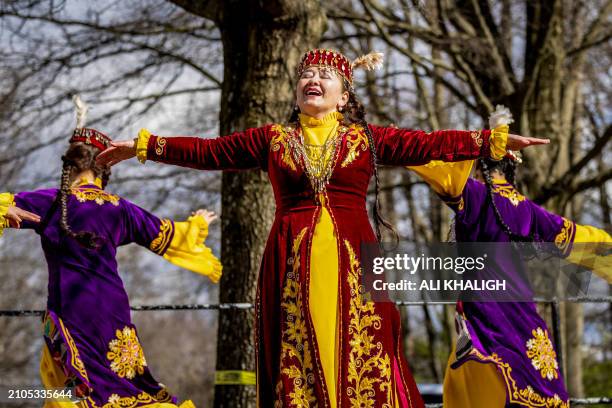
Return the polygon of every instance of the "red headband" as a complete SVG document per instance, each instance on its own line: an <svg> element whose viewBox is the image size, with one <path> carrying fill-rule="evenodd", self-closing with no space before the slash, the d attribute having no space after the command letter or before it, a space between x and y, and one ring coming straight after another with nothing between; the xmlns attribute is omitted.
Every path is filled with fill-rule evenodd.
<svg viewBox="0 0 612 408"><path fill-rule="evenodd" d="M94 146L95 147L102 151L106 149L110 144L111 138L100 132L94 129L90 128L76 128L74 131L69 143L75 143L79 142Z"/></svg>
<svg viewBox="0 0 612 408"><path fill-rule="evenodd" d="M352 65L346 56L336 51L327 49L313 49L304 54L297 70L298 77L300 77L305 69L311 66L326 66L334 69L345 79L352 85L353 75Z"/></svg>

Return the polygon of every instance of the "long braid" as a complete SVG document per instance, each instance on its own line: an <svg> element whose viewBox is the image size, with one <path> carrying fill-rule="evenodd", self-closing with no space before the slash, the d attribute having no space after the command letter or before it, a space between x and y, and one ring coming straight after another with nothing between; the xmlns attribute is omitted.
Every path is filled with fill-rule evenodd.
<svg viewBox="0 0 612 408"><path fill-rule="evenodd" d="M100 151L93 147L78 143L70 146L67 152L62 158L63 163L60 188L57 198L60 208L60 228L65 235L75 240L80 244L89 249L97 249L100 245L102 239L92 232L88 231L80 231L75 233L71 228L68 221L68 198L71 192L71 188L72 176L76 173L86 170L93 170L95 177L102 177L102 184L103 188L107 184L111 169L107 166L99 167L95 165L95 158Z"/></svg>
<svg viewBox="0 0 612 408"><path fill-rule="evenodd" d="M67 201L70 190L70 184L71 175L76 167L74 165L70 160L63 156L62 158L63 164L59 194L57 199L58 199L60 206L60 226L62 231L67 235L74 238L76 234L71 230L68 221L68 216Z"/></svg>
<svg viewBox="0 0 612 408"><path fill-rule="evenodd" d="M364 106L359 102L353 89L345 80L344 87L349 93L349 99L346 106L347 115L350 121L354 123L358 123L363 129L367 137L370 153L370 161L375 182L375 199L372 208L372 213L374 221L376 235L378 242L382 242L382 236L381 225L390 231L396 245L399 243L399 235L390 222L383 217L379 198L380 194L380 181L377 167L377 154L375 142L371 131L365 118L366 115Z"/></svg>
<svg viewBox="0 0 612 408"><path fill-rule="evenodd" d="M481 159L480 162L482 172L485 182L488 194L488 200L494 210L494 214L498 223L509 237L511 241L516 242L531 242L533 241L532 237L524 237L520 235L513 232L511 228L507 225L502 216L495 202L495 195L493 189L493 181L490 172L491 171L486 159L484 160Z"/></svg>

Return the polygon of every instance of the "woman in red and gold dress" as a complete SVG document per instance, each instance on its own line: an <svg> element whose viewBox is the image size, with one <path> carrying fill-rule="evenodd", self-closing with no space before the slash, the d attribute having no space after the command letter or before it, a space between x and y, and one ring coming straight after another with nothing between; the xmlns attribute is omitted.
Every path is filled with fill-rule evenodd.
<svg viewBox="0 0 612 408"><path fill-rule="evenodd" d="M427 163L431 160L455 161L485 157L502 158L507 149L518 149L548 141L507 134L502 131L438 131L430 133L366 124L364 107L358 102L353 89L353 68L364 66L369 69L381 63L382 54L370 54L351 63L345 56L335 51L316 49L306 53L299 64L294 116L288 125L272 124L212 139L189 137L159 137L142 130L137 141L116 142L99 159L114 164L135 156L142 162L149 160L205 170L239 170L259 168L267 171L274 190L276 213L262 261L256 301L258 407L387 407L392 408L423 407L422 400L401 350L399 313L391 302L375 303L362 296L360 254L362 243L376 243L380 224L385 224L375 207L374 218L377 234L371 228L366 207L366 196L370 179L374 174L378 191L377 165L403 166Z"/></svg>

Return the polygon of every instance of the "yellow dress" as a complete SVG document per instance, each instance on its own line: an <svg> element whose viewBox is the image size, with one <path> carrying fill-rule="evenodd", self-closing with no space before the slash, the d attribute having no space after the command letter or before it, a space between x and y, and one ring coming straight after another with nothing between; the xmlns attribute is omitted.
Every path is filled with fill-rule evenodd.
<svg viewBox="0 0 612 408"><path fill-rule="evenodd" d="M319 351L320 358L329 395L331 407L336 407L337 361L336 357L337 343L338 277L338 262L337 239L332 220L324 204L314 231L310 256L311 270L309 289L309 305ZM300 115L300 122L303 132L305 144L322 146L330 135L334 135L339 124L338 119L343 117L335 112L319 120L305 115ZM331 159L329 151L325 161Z"/></svg>
<svg viewBox="0 0 612 408"><path fill-rule="evenodd" d="M318 346L319 355L329 396L331 408L337 408L338 338L339 324L338 319L338 278L339 274L338 265L337 236L330 214L326 207L323 195L320 195L322 208L314 230L310 258L309 306ZM322 146L329 136L335 135L339 122L343 117L340 113L334 112L327 115L320 120L301 114L299 118L304 137L304 144ZM324 161L332 159L329 151ZM400 406L396 396L395 407Z"/></svg>

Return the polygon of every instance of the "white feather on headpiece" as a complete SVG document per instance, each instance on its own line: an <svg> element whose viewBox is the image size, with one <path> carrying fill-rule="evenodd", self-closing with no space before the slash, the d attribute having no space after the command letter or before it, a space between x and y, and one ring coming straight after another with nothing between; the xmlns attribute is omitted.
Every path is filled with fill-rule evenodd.
<svg viewBox="0 0 612 408"><path fill-rule="evenodd" d="M76 110L76 115L77 121L76 128L84 128L85 126L87 114L89 108L87 104L81 100L80 95L76 94L72 97Z"/></svg>
<svg viewBox="0 0 612 408"><path fill-rule="evenodd" d="M493 129L499 126L508 125L514 122L512 114L508 108L502 105L497 105L495 111L490 115L489 120L489 128Z"/></svg>
<svg viewBox="0 0 612 408"><path fill-rule="evenodd" d="M384 54L379 52L371 52L356 59L352 62L351 67L354 71L355 68L363 68L367 70L373 70L381 68L384 58Z"/></svg>

